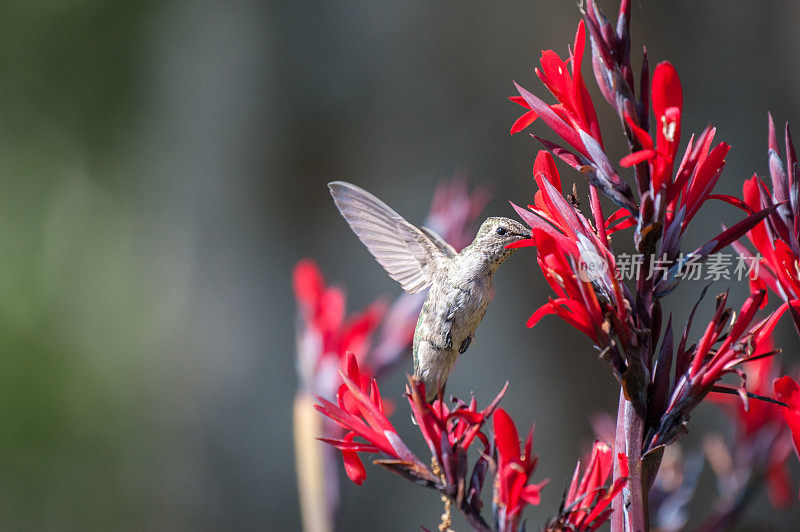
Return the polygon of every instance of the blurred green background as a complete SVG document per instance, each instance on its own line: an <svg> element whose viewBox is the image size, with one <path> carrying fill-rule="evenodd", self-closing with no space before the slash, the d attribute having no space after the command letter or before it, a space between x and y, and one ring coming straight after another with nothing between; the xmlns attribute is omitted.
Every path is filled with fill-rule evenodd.
<svg viewBox="0 0 800 532"><path fill-rule="evenodd" d="M357 183L385 199L413 222L423 218L436 182L462 169L495 191L486 215L510 215L507 199L520 203L532 200L531 166L536 147L526 135L507 135L519 109L508 101L513 79L544 95L532 71L544 47L565 53L579 18L573 1L465 2L12 2L0 4L0 461L0 524L3 528L98 529L220 528L290 530L299 527L291 441L290 407L295 389L291 268L301 257L315 257L330 280L348 287L350 309L360 308L379 295L394 296L400 291L361 247L334 210L324 183L337 178ZM797 103L800 6L793 2L707 1L634 1L634 49L646 42L652 65L668 57L680 71L685 92L684 135L713 122L733 148L718 190L735 194L752 171L766 173L766 110L800 127ZM584 337L552 318L530 331L523 322L548 294L531 253L519 252L497 277L495 301L468 355L459 364L447 389L463 397L473 388L483 404L511 377L505 404L520 425L536 422L541 467L534 479L551 478L542 506L528 511L531 527L555 512L568 474L593 437L588 419L596 410L615 410L617 386ZM372 467L365 488L343 485L343 529L408 530L438 522L439 497ZM738 215L729 208L713 206L696 222L698 243ZM800 518L796 505L782 521L771 512L762 493L745 516L749 527ZM692 285L671 296L667 304L682 317L699 290ZM689 427L723 424L713 406L703 406ZM622 155L614 119L603 110L610 152ZM713 500L713 478L706 470L697 510ZM788 361L798 362L796 336L784 326ZM383 383L385 394L400 396L402 374ZM416 437L402 410L397 421L409 441ZM616 2L600 2L609 15L616 12ZM745 287L733 286L734 301L741 301ZM580 178L566 172L564 183Z"/></svg>

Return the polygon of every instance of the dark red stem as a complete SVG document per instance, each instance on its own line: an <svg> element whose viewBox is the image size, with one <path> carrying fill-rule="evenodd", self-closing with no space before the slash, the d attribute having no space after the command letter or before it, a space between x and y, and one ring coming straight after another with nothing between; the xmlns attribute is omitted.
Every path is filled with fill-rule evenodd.
<svg viewBox="0 0 800 532"><path fill-rule="evenodd" d="M629 479L626 486L613 502L613 512L611 518L611 532L644 532L649 530L647 498L648 489L647 484L649 475L645 475L641 453L645 421L643 412L638 413L632 402L627 400L621 390L620 395L617 419L615 447L615 453L623 452L627 455L629 463ZM620 475L619 466L615 460L614 477L615 481Z"/></svg>

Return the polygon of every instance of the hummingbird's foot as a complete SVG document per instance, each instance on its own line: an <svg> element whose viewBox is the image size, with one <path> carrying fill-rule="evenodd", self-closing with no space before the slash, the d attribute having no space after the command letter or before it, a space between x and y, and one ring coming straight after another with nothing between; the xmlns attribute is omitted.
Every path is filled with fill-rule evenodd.
<svg viewBox="0 0 800 532"><path fill-rule="evenodd" d="M467 350L471 343L472 338L471 336L467 336L463 341L460 346L458 350L459 354L462 354Z"/></svg>
<svg viewBox="0 0 800 532"><path fill-rule="evenodd" d="M448 332L445 338L445 344L444 349L448 350L452 349L453 345L452 333Z"/></svg>

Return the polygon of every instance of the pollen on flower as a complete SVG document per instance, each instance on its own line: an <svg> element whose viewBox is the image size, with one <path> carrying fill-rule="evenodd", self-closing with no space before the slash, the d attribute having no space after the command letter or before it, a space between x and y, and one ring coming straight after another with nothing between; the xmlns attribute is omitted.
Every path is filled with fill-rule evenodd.
<svg viewBox="0 0 800 532"><path fill-rule="evenodd" d="M548 273L552 275L552 276L563 289L565 285L563 277L553 270L552 269L548 269ZM574 274L572 277L575 278Z"/></svg>
<svg viewBox="0 0 800 532"><path fill-rule="evenodd" d="M599 441L595 443L595 447L599 450L597 451L605 453L612 451L610 445L603 441Z"/></svg>
<svg viewBox="0 0 800 532"><path fill-rule="evenodd" d="M666 115L661 115L662 128L662 132L666 140L670 142L674 142L675 133L677 128L677 123L674 121L667 121Z"/></svg>

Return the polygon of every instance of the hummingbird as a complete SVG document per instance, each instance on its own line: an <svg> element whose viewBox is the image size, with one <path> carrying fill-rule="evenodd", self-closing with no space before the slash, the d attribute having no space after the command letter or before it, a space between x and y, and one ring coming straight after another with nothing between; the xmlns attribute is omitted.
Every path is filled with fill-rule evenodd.
<svg viewBox="0 0 800 532"><path fill-rule="evenodd" d="M416 325L412 347L414 376L425 384L427 402L433 401L444 387L457 357L468 349L483 318L493 295L492 278L497 269L516 249L507 249L506 245L531 237L531 231L515 220L501 217L490 217L483 222L474 240L460 253L430 228L414 226L372 194L350 183L335 181L328 184L336 206L354 232L392 279L399 282L406 292L413 294L429 288Z"/></svg>

